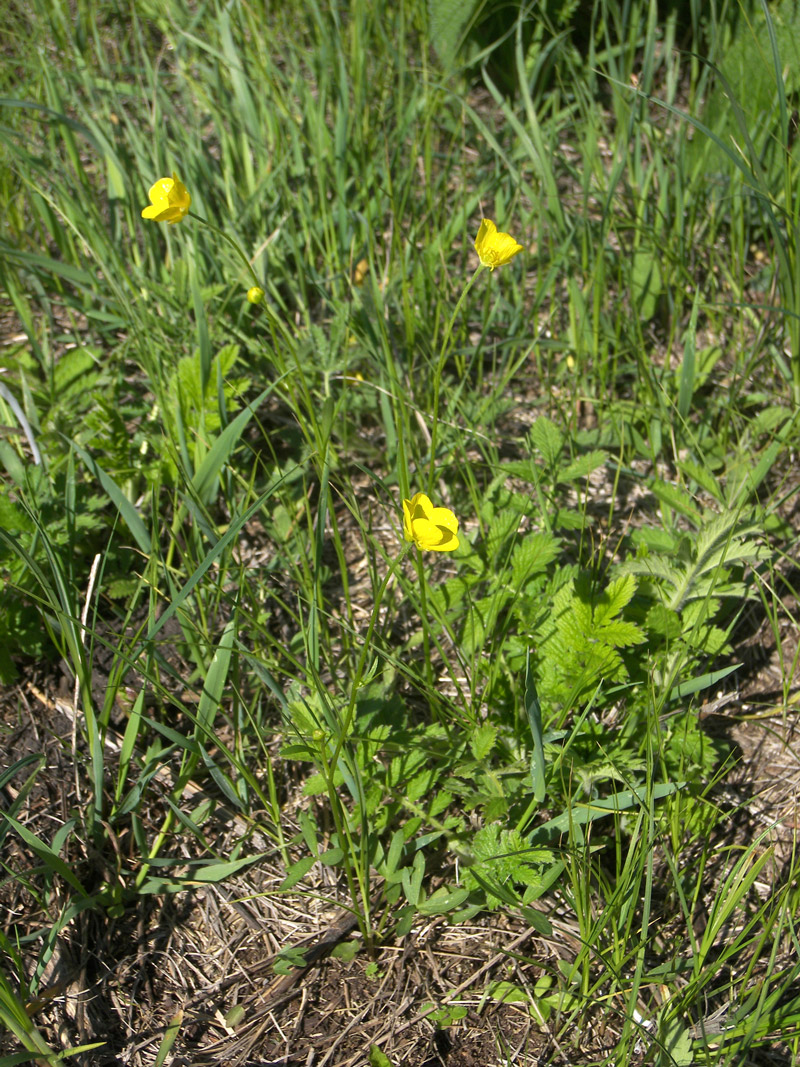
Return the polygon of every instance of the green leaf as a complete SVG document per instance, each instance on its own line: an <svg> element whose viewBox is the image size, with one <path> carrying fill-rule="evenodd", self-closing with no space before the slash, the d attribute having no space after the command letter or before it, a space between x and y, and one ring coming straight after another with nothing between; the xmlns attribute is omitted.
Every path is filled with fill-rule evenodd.
<svg viewBox="0 0 800 1067"><path fill-rule="evenodd" d="M464 904L469 897L469 891L465 888L455 888L442 886L418 905L418 911L422 914L432 915L437 914L448 914Z"/></svg>
<svg viewBox="0 0 800 1067"><path fill-rule="evenodd" d="M541 454L547 466L551 468L557 468L563 447L563 435L549 418L545 416L539 416L531 428L529 435L531 443Z"/></svg>
<svg viewBox="0 0 800 1067"><path fill-rule="evenodd" d="M480 761L486 759L494 744L497 733L497 728L490 723L485 722L473 730L469 740L470 748L475 759Z"/></svg>
<svg viewBox="0 0 800 1067"><path fill-rule="evenodd" d="M533 744L531 756L531 777L534 796L538 803L542 803L546 797L545 762L542 734L542 716L533 674L530 663L530 651L528 651L526 666L525 701L528 720L531 731Z"/></svg>
<svg viewBox="0 0 800 1067"><path fill-rule="evenodd" d="M126 523L139 548L145 556L149 557L151 549L151 538L137 510L113 479L104 471L88 452L74 441L70 443L90 472L96 477Z"/></svg>
<svg viewBox="0 0 800 1067"><path fill-rule="evenodd" d="M372 1045L369 1050L369 1059L370 1067L394 1067L391 1060L376 1046Z"/></svg>
<svg viewBox="0 0 800 1067"><path fill-rule="evenodd" d="M640 790L625 790L590 803L576 805L566 812L536 828L529 836L529 842L533 844L548 841L557 835L569 832L571 826L582 826L590 823L596 819L627 810L637 806L646 806L648 802L648 791L643 786ZM652 787L651 795L654 802L673 794L683 787L684 783L662 783Z"/></svg>
<svg viewBox="0 0 800 1067"><path fill-rule="evenodd" d="M634 253L630 286L633 298L637 307L638 317L646 322L652 319L655 313L657 299L661 294L663 286L659 257L652 249L639 247Z"/></svg>
<svg viewBox="0 0 800 1067"><path fill-rule="evenodd" d="M270 386L264 390L226 426L216 439L197 469L192 479L192 485L200 500L207 504L211 503L216 495L217 481L220 472L230 456L257 408L275 386Z"/></svg>
<svg viewBox="0 0 800 1067"><path fill-rule="evenodd" d="M606 452L602 450L595 450L578 457L559 473L557 480L559 484L569 483L588 476L604 465L608 457Z"/></svg>
<svg viewBox="0 0 800 1067"><path fill-rule="evenodd" d="M87 899L89 895L66 862L45 842L35 835L25 826L6 813L0 812L0 818L5 819L19 835L25 843L44 864L51 871L57 874L83 897Z"/></svg>
<svg viewBox="0 0 800 1067"><path fill-rule="evenodd" d="M515 546L511 561L511 586L516 590L521 590L531 577L543 572L553 560L557 558L560 550L560 540L548 531L541 531L528 534Z"/></svg>
<svg viewBox="0 0 800 1067"><path fill-rule="evenodd" d="M293 888L300 881L301 881L316 862L316 856L305 856L295 863L290 867L285 878L281 884L280 889L284 891Z"/></svg>
<svg viewBox="0 0 800 1067"><path fill-rule="evenodd" d="M444 68L448 70L453 66L458 50L462 45L481 0L428 0L429 36Z"/></svg>

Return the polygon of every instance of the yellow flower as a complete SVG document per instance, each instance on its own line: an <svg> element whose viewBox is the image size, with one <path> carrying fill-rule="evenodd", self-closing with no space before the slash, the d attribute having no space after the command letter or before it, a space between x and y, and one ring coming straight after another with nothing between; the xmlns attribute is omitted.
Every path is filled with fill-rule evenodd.
<svg viewBox="0 0 800 1067"><path fill-rule="evenodd" d="M410 500L403 500L404 524L404 534L406 541L414 542L420 550L445 551L453 551L459 546L459 540L457 534L458 520L452 511L443 507L434 507L428 496L422 493L417 493Z"/></svg>
<svg viewBox="0 0 800 1067"><path fill-rule="evenodd" d="M475 242L475 247L482 264L492 270L506 263L515 255L522 250L522 245L518 244L515 239L506 233L498 232L495 223L488 219L483 219L480 226Z"/></svg>
<svg viewBox="0 0 800 1067"><path fill-rule="evenodd" d="M184 185L173 171L172 178L161 178L151 187L148 194L151 204L142 210L141 214L143 218L175 224L185 217L191 204L191 197Z"/></svg>
<svg viewBox="0 0 800 1067"><path fill-rule="evenodd" d="M252 286L247 292L246 297L248 302L254 305L258 305L261 304L265 296L265 292L260 286Z"/></svg>
<svg viewBox="0 0 800 1067"><path fill-rule="evenodd" d="M359 286L363 285L367 275L369 267L368 259L363 258L354 266L352 274L352 281L355 286Z"/></svg>

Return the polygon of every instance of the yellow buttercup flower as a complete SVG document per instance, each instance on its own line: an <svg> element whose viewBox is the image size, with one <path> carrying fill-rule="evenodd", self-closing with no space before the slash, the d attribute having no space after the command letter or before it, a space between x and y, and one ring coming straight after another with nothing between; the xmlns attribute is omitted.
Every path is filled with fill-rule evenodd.
<svg viewBox="0 0 800 1067"><path fill-rule="evenodd" d="M247 292L246 297L248 302L254 305L258 305L263 302L265 295L265 291L259 286L252 286Z"/></svg>
<svg viewBox="0 0 800 1067"><path fill-rule="evenodd" d="M355 286L362 286L368 274L369 266L367 258L363 258L354 266L352 274L352 281Z"/></svg>
<svg viewBox="0 0 800 1067"><path fill-rule="evenodd" d="M507 233L498 232L495 223L488 219L483 219L480 226L475 242L475 247L483 267L489 267L492 271L497 267L506 263L524 247Z"/></svg>
<svg viewBox="0 0 800 1067"><path fill-rule="evenodd" d="M148 194L151 204L142 210L141 214L143 218L175 224L185 217L191 204L191 196L183 184L174 172L172 176L159 179L150 189Z"/></svg>
<svg viewBox="0 0 800 1067"><path fill-rule="evenodd" d="M453 551L459 546L459 540L457 535L458 520L452 511L443 507L434 507L428 496L422 493L417 493L409 500L403 500L404 523L404 536L406 541L413 542L423 551Z"/></svg>

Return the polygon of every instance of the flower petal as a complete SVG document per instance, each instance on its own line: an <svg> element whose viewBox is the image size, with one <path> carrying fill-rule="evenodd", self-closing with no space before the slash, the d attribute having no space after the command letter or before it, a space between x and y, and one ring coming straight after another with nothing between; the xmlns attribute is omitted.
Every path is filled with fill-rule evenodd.
<svg viewBox="0 0 800 1067"><path fill-rule="evenodd" d="M497 227L492 220L483 218L475 242L475 247L483 267L488 267L493 271L496 267L508 262L513 255L522 250L522 246L509 234L497 231Z"/></svg>
<svg viewBox="0 0 800 1067"><path fill-rule="evenodd" d="M445 527L425 519L419 519L413 523L414 540L421 549L435 551L451 551L458 547L459 542L454 530L450 527Z"/></svg>
<svg viewBox="0 0 800 1067"><path fill-rule="evenodd" d="M442 507L437 507L432 509L431 513L428 517L430 522L445 529L451 531L454 535L458 528L458 520L453 512L449 509Z"/></svg>
<svg viewBox="0 0 800 1067"><path fill-rule="evenodd" d="M151 204L142 211L142 217L159 221L166 221L173 224L181 220L188 213L191 202L191 197L186 188L174 172L171 178L166 177L160 179L152 185L148 193Z"/></svg>

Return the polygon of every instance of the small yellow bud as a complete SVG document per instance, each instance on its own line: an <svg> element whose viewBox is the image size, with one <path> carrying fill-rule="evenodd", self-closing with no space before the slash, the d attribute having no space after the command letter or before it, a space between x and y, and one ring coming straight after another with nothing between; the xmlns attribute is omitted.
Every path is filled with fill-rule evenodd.
<svg viewBox="0 0 800 1067"><path fill-rule="evenodd" d="M254 305L262 304L265 296L265 292L260 286L252 286L247 292L246 297L248 302Z"/></svg>

